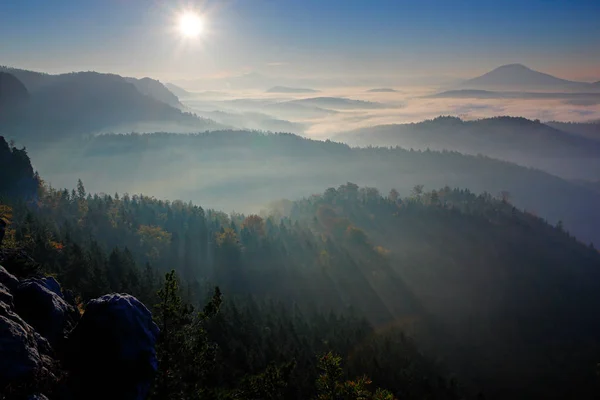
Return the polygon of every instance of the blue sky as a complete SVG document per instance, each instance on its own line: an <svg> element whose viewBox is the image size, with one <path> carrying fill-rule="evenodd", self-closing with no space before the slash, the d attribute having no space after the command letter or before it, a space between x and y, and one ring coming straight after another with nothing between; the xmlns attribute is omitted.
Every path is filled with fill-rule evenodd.
<svg viewBox="0 0 600 400"><path fill-rule="evenodd" d="M396 75L415 76L423 75L469 77L503 64L519 62L536 69L573 79L600 79L600 0L411 0L254 0L176 1L152 0L0 0L0 64L53 72L93 70L136 76L148 75L164 79L176 79L230 75L253 71L274 75L331 77L342 76ZM173 29L177 14L184 9L194 9L206 14L207 33L195 41L184 41Z"/></svg>

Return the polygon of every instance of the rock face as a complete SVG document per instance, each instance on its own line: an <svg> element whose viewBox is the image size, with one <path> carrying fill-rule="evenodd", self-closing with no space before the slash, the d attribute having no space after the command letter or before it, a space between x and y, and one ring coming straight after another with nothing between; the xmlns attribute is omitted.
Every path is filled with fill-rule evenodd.
<svg viewBox="0 0 600 400"><path fill-rule="evenodd" d="M15 308L18 314L36 330L40 334L47 339L53 347L61 346L64 338L65 332L69 332L75 325L79 317L78 311L71 305L66 302L57 281L51 277L47 277L42 279L27 279L21 282L14 291L14 296Z"/></svg>
<svg viewBox="0 0 600 400"><path fill-rule="evenodd" d="M9 395L15 395L23 394L29 387L38 383L52 378L52 371L51 347L45 339L35 332L33 328L14 312L13 308L0 300L0 390L10 384L10 390Z"/></svg>
<svg viewBox="0 0 600 400"><path fill-rule="evenodd" d="M14 308L14 304L13 297L10 291L5 285L0 282L0 303L3 303L12 309Z"/></svg>
<svg viewBox="0 0 600 400"><path fill-rule="evenodd" d="M0 266L0 398L19 398L28 394L32 387L42 386L57 381L53 373L54 367L54 362L52 358L53 351L49 343L15 312L13 293L19 285L19 280Z"/></svg>
<svg viewBox="0 0 600 400"><path fill-rule="evenodd" d="M13 275L8 272L4 267L0 265L0 283L4 285L8 290L15 290L19 282L17 278Z"/></svg>
<svg viewBox="0 0 600 400"><path fill-rule="evenodd" d="M74 383L73 391L76 398L99 399L111 398L116 399L144 399L147 395L157 368L155 345L159 331L158 327L152 320L150 311L134 297L124 294L109 294L89 302L79 323L68 338L67 365Z"/></svg>

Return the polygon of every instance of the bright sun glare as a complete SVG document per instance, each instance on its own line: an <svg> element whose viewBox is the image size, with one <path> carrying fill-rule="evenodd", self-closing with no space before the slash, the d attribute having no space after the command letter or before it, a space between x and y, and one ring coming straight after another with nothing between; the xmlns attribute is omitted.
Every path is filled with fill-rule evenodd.
<svg viewBox="0 0 600 400"><path fill-rule="evenodd" d="M193 12L186 12L180 16L179 21L179 30L182 36L189 38L193 38L197 37L202 33L204 25L201 17L197 14Z"/></svg>

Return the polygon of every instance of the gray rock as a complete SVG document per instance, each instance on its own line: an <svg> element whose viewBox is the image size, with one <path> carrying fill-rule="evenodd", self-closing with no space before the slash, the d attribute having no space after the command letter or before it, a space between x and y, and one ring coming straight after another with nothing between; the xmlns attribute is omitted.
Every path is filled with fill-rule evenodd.
<svg viewBox="0 0 600 400"><path fill-rule="evenodd" d="M15 307L16 312L40 334L47 339L53 347L60 347L65 335L74 327L79 317L79 312L72 306L67 303L62 296L58 283L52 278L45 278L43 279L27 279L21 282L13 292Z"/></svg>
<svg viewBox="0 0 600 400"><path fill-rule="evenodd" d="M17 286L19 283L18 279L13 275L8 272L5 268L0 265L0 283L7 287L10 291L14 290Z"/></svg>
<svg viewBox="0 0 600 400"><path fill-rule="evenodd" d="M0 393L9 383L13 390L19 390L19 387L32 387L31 382L39 382L51 375L50 371L52 362L48 355L44 351L51 351L49 344L41 337L37 337L34 329L15 313L4 303L0 302ZM40 351L39 344L43 345L43 351Z"/></svg>
<svg viewBox="0 0 600 400"><path fill-rule="evenodd" d="M56 294L60 297L64 299L64 296L60 285L56 279L53 277L49 276L40 279L43 283L46 288L50 290Z"/></svg>
<svg viewBox="0 0 600 400"><path fill-rule="evenodd" d="M150 311L135 297L124 294L109 294L89 302L79 323L68 338L67 345L67 366L70 371L76 397L94 399L107 398L130 399L144 399L147 395L157 368L155 345L159 332L157 325L153 321ZM110 386L105 384L111 382Z"/></svg>

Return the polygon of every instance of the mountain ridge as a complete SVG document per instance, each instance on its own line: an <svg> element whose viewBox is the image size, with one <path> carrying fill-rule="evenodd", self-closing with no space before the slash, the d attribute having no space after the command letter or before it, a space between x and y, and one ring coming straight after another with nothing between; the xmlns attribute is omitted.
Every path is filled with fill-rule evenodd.
<svg viewBox="0 0 600 400"><path fill-rule="evenodd" d="M16 77L23 83L30 93L36 92L54 84L64 83L78 76L88 76L92 74L102 75L108 78L119 78L126 82L132 83L141 94L146 95L164 103L174 106L180 105L178 98L163 85L160 81L147 77L141 79L130 77L125 77L117 74L107 73L102 73L94 71L84 71L56 74L50 74L5 66L0 66L0 71L9 73Z"/></svg>
<svg viewBox="0 0 600 400"><path fill-rule="evenodd" d="M29 100L30 94L26 87L18 78L11 74L6 72L0 71L0 115L2 115L6 110L11 111L16 107Z"/></svg>
<svg viewBox="0 0 600 400"><path fill-rule="evenodd" d="M375 88L367 90L368 93L394 93L398 92L398 91L392 88Z"/></svg>
<svg viewBox="0 0 600 400"><path fill-rule="evenodd" d="M164 84L157 80L147 77L141 78L141 79L129 77L124 77L125 80L133 84L137 88L139 92L171 106L178 108L183 107L179 100L178 96L171 92Z"/></svg>
<svg viewBox="0 0 600 400"><path fill-rule="evenodd" d="M191 93L183 88L171 83L165 83L164 85L168 90L179 98L192 96L191 95Z"/></svg>
<svg viewBox="0 0 600 400"><path fill-rule="evenodd" d="M476 120L462 120L456 117L441 117L416 123L379 125L354 130L336 135L332 138L357 146L400 146L408 148L457 151L466 154L484 154L488 156L513 162L522 165L541 169L567 179L598 179L596 172L600 165L600 142L593 133L579 134L575 130L566 131L557 126L550 126L540 122L520 117L503 116ZM594 125L587 129L593 131ZM579 130L583 132L583 128L578 126Z"/></svg>
<svg viewBox="0 0 600 400"><path fill-rule="evenodd" d="M5 67L0 67L0 71L8 71L23 83L30 94L29 99L3 118L3 122L0 126L0 133L15 139L34 139L53 140L59 137L100 133L109 130L119 129L142 123L147 123L161 125L169 125L173 129L194 130L198 131L221 126L213 121L202 119L190 113L183 112L174 104L179 104L178 98L158 81L148 78L140 80L133 78L125 78L119 75L94 72L80 72L56 75L51 75Z"/></svg>

